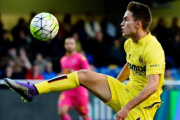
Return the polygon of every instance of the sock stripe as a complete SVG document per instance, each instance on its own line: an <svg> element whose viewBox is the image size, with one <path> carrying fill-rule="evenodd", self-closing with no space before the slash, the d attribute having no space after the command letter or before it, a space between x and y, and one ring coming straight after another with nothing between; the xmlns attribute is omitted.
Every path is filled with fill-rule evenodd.
<svg viewBox="0 0 180 120"><path fill-rule="evenodd" d="M46 82L50 83L61 80L66 79L67 79L67 75L65 74L63 75L61 75L53 78Z"/></svg>

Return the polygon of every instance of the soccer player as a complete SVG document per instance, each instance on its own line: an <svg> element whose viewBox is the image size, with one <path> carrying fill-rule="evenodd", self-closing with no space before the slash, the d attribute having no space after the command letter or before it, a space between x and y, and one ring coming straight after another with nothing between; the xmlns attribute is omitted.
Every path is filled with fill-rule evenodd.
<svg viewBox="0 0 180 120"><path fill-rule="evenodd" d="M164 52L160 44L154 36L153 37L148 29L151 22L151 13L149 7L143 4L136 2L130 2L127 7L127 10L124 15L123 20L121 24L122 31L122 35L129 38L125 43L124 47L127 55L126 59L127 61L122 70L119 74L116 79L107 75L97 73L92 71L86 70L82 70L74 72L70 74L58 76L47 81L38 84L22 83L8 79L5 79L5 81L9 87L17 92L22 96L25 101L29 102L33 100L34 96L46 93L64 91L75 88L81 85L85 87L105 103L117 112L116 120L153 120L156 110L160 107L161 103L160 96L162 92L162 88L164 81L165 60L164 56ZM128 76L130 80L126 85L122 83L124 81L128 78Z"/></svg>
<svg viewBox="0 0 180 120"><path fill-rule="evenodd" d="M69 109L73 109L72 108L73 103L81 116L82 116L83 120L91 120L89 116L88 118L88 100L89 102L88 94L88 90L81 86L78 87L64 92L63 91L59 98L58 105L58 114L60 115L61 119L62 120L71 120L70 116L67 113ZM76 51L76 40L73 38L67 38L66 40L65 38L65 43L66 55L61 58L60 62L63 73L66 74L82 69L90 69L89 63L88 62L86 58L81 54L77 52Z"/></svg>

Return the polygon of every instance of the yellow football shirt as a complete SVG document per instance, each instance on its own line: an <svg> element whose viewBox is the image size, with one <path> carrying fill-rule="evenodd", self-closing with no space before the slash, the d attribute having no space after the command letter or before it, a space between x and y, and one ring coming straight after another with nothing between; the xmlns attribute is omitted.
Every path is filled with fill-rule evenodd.
<svg viewBox="0 0 180 120"><path fill-rule="evenodd" d="M143 102L139 105L142 105L142 107L146 107L151 105L156 102L161 102L160 97L160 96L162 92L162 88L164 81L165 60L164 52L160 44L154 36L152 36L150 32L146 36L138 41L138 43L133 43L132 39L131 38L127 40L126 41L124 46L126 54L126 58L129 70L130 70L130 74L129 78L130 80L127 84L127 89L131 92L130 97L134 98L134 97L138 95L147 84L148 80L147 78L149 75L156 74L160 74L158 89L156 92Z"/></svg>

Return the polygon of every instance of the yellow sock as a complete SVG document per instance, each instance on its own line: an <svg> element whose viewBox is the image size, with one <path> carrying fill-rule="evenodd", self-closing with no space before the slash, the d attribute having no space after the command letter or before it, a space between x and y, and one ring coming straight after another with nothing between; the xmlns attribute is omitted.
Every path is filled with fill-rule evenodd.
<svg viewBox="0 0 180 120"><path fill-rule="evenodd" d="M39 94L41 94L53 92L60 92L69 90L75 88L79 86L79 82L77 72L75 72L68 74L66 76L66 74L55 77L47 81L41 82L43 83L35 84L35 86L37 89Z"/></svg>

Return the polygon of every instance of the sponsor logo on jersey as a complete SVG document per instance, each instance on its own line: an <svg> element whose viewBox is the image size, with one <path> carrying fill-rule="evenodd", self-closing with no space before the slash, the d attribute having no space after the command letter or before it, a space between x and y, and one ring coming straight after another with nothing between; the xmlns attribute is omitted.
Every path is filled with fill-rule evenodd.
<svg viewBox="0 0 180 120"><path fill-rule="evenodd" d="M150 67L162 67L162 65L158 64L152 64L154 65L150 65Z"/></svg>
<svg viewBox="0 0 180 120"><path fill-rule="evenodd" d="M132 69L133 75L145 76L146 74L146 66L137 66L128 62L128 66L131 71Z"/></svg>

